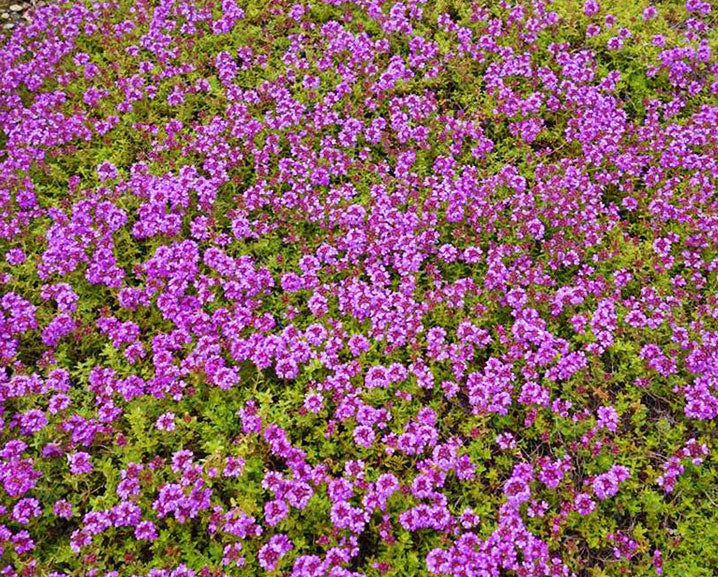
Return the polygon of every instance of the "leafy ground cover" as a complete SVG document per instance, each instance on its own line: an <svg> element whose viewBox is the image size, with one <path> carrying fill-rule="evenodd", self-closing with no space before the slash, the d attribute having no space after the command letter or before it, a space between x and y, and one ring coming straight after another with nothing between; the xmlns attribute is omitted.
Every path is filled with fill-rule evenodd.
<svg viewBox="0 0 718 577"><path fill-rule="evenodd" d="M718 79L716 11L709 1L602 1L314 0L310 2L235 0L52 1L4 36L0 49L0 568L2 576L185 577L284 575L293 577L712 576L718 571L718 195Z"/></svg>

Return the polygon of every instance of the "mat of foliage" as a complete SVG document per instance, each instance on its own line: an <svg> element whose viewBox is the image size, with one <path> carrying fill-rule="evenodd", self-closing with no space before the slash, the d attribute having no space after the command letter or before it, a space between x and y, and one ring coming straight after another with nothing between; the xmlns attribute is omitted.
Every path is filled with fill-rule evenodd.
<svg viewBox="0 0 718 577"><path fill-rule="evenodd" d="M704 0L629 1L287 0L64 0L46 4L0 41L0 573L1 577L427 576L476 577L649 576L710 577L718 568L718 76L716 7Z"/></svg>

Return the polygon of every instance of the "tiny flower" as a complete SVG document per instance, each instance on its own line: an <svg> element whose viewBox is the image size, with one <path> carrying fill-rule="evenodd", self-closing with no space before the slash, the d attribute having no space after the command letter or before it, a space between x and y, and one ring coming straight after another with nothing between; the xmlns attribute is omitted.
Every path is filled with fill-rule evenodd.
<svg viewBox="0 0 718 577"><path fill-rule="evenodd" d="M521 309L528 301L525 290L518 288L516 288L509 291L506 295L506 300L509 306L515 309Z"/></svg>
<svg viewBox="0 0 718 577"><path fill-rule="evenodd" d="M459 518L461 525L466 529L470 529L474 527L478 524L480 520L479 516L475 514L471 508L465 508L462 512Z"/></svg>
<svg viewBox="0 0 718 577"><path fill-rule="evenodd" d="M75 475L91 473L90 472L94 469L90 461L90 455L85 452L78 452L73 454L68 455L68 459L71 473Z"/></svg>
<svg viewBox="0 0 718 577"><path fill-rule="evenodd" d="M152 521L146 520L138 523L135 529L134 534L136 539L141 540L152 541L156 539L158 535L155 524Z"/></svg>
<svg viewBox="0 0 718 577"><path fill-rule="evenodd" d="M301 277L295 273L287 273L282 275L280 283L283 290L292 293L301 290L303 285Z"/></svg>
<svg viewBox="0 0 718 577"><path fill-rule="evenodd" d="M659 576L663 574L663 562L662 553L660 549L656 548L653 553L652 560L655 572Z"/></svg>
<svg viewBox="0 0 718 577"><path fill-rule="evenodd" d="M579 493L574 499L574 508L580 515L585 516L589 514L595 510L596 504L590 496L586 493Z"/></svg>
<svg viewBox="0 0 718 577"><path fill-rule="evenodd" d="M237 457L228 456L226 459L226 464L222 474L226 477L232 477L241 475L244 469L245 464L245 460L241 458Z"/></svg>
<svg viewBox="0 0 718 577"><path fill-rule="evenodd" d="M528 222L528 229L530 233L536 240L540 240L544 237L545 231L545 227L541 220L535 218Z"/></svg>
<svg viewBox="0 0 718 577"><path fill-rule="evenodd" d="M171 412L168 412L161 415L156 421L155 426L158 430L169 432L173 431L176 427L175 420L175 414Z"/></svg>
<svg viewBox="0 0 718 577"><path fill-rule="evenodd" d="M25 262L26 256L22 249L18 248L14 248L9 250L5 253L5 258L8 263L12 266L20 265Z"/></svg>
<svg viewBox="0 0 718 577"><path fill-rule="evenodd" d="M353 436L355 443L360 446L366 448L370 448L375 439L376 435L372 428L366 425L360 425L354 428Z"/></svg>
<svg viewBox="0 0 718 577"><path fill-rule="evenodd" d="M71 401L70 397L63 393L58 393L50 398L48 405L48 412L51 414L56 414L61 411L65 409L70 405Z"/></svg>
<svg viewBox="0 0 718 577"><path fill-rule="evenodd" d="M610 406L604 406L598 408L597 412L598 416L598 428L601 429L605 428L612 432L616 432L619 419L618 414L614 408Z"/></svg>
<svg viewBox="0 0 718 577"><path fill-rule="evenodd" d="M590 38L592 38L600 34L601 28L597 24L593 23L592 23L587 26L586 31L586 35Z"/></svg>
<svg viewBox="0 0 718 577"><path fill-rule="evenodd" d="M322 408L324 399L323 395L319 393L309 393L305 398L303 405L307 410L315 414L320 412Z"/></svg>
<svg viewBox="0 0 718 577"><path fill-rule="evenodd" d="M53 506L53 512L56 516L68 519L72 517L72 506L66 499L62 499L55 502Z"/></svg>
<svg viewBox="0 0 718 577"><path fill-rule="evenodd" d="M268 543L261 547L257 555L259 564L265 571L273 571L276 567L282 556L294 547L287 536L283 534L278 534L273 536L269 539Z"/></svg>
<svg viewBox="0 0 718 577"><path fill-rule="evenodd" d="M657 16L658 12L655 6L651 5L644 9L643 14L642 12L642 17L644 21L648 20Z"/></svg>
<svg viewBox="0 0 718 577"><path fill-rule="evenodd" d="M625 209L630 212L635 211L638 207L638 203L635 197L627 196L622 199L622 204Z"/></svg>
<svg viewBox="0 0 718 577"><path fill-rule="evenodd" d="M516 441L514 437L510 432L506 432L501 434L496 437L496 441L499 446L501 450L507 450L516 448Z"/></svg>
<svg viewBox="0 0 718 577"><path fill-rule="evenodd" d="M98 165L97 169L98 179L102 182L109 180L114 179L118 177L118 172L116 166L108 161L106 161Z"/></svg>
<svg viewBox="0 0 718 577"><path fill-rule="evenodd" d="M282 521L287 516L289 509L286 503L282 500L277 499L266 503L264 509L265 520L267 524L273 527Z"/></svg>
<svg viewBox="0 0 718 577"><path fill-rule="evenodd" d="M618 36L614 36L609 39L607 43L607 48L610 50L618 50L622 48L623 46L623 38L622 38Z"/></svg>
<svg viewBox="0 0 718 577"><path fill-rule="evenodd" d="M592 16L596 14L600 11L600 7L599 3L595 0L586 0L584 4L584 14L588 17Z"/></svg>
<svg viewBox="0 0 718 577"><path fill-rule="evenodd" d="M38 499L32 498L24 498L16 503L13 509L12 516L13 520L21 524L26 525L29 523L31 518L38 518L42 513Z"/></svg>
<svg viewBox="0 0 718 577"><path fill-rule="evenodd" d="M30 535L28 531L24 530L18 532L13 536L11 540L15 547L16 554L22 554L30 551L34 549L35 544Z"/></svg>

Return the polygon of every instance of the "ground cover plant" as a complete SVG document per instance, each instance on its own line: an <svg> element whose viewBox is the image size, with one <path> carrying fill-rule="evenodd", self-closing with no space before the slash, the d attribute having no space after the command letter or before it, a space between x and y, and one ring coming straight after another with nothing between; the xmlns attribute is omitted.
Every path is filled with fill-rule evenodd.
<svg viewBox="0 0 718 577"><path fill-rule="evenodd" d="M718 78L716 8L701 0L632 1L284 0L49 1L1 39L0 55L0 572L3 576L178 577L220 576L367 577L639 576L707 577L718 573L718 195Z"/></svg>

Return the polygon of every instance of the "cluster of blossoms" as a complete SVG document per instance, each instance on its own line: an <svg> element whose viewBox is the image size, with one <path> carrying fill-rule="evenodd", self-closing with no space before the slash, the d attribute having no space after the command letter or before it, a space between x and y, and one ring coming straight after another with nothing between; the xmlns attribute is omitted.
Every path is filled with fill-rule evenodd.
<svg viewBox="0 0 718 577"><path fill-rule="evenodd" d="M700 444L693 438L687 441L686 445L667 461L663 466L664 471L656 480L657 484L662 487L666 494L673 491L677 480L684 471L685 467L682 463L682 459L690 459L691 463L695 466L701 465L709 452L707 444Z"/></svg>
<svg viewBox="0 0 718 577"><path fill-rule="evenodd" d="M295 577L353 577L427 573L447 577L570 577L590 574L680 574L708 550L700 539L718 520L713 504L718 403L718 203L714 200L718 175L718 65L714 59L716 11L708 1L587 0L580 11L568 0L435 1L431 0L131 0L56 0L38 7L29 21L1 39L0 62L0 573L6 577L196 577L279 574ZM673 491L681 474L687 489Z"/></svg>

